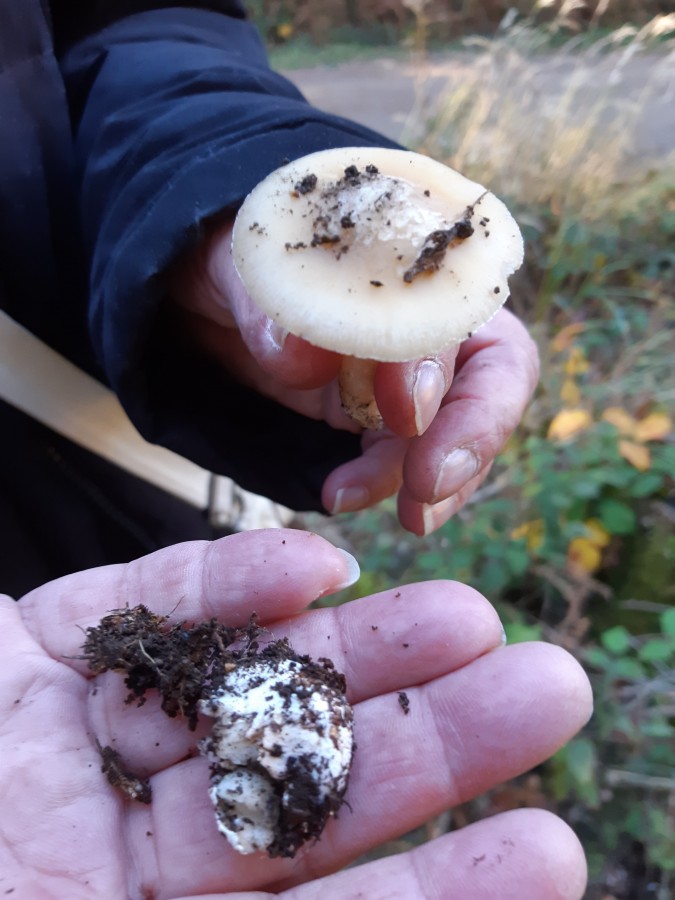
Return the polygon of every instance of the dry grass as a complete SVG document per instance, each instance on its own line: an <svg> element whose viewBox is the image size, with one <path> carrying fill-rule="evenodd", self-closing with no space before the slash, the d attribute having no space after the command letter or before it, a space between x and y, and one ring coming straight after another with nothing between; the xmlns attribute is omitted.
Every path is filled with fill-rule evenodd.
<svg viewBox="0 0 675 900"><path fill-rule="evenodd" d="M468 43L477 52L460 85L448 89L428 126L421 149L527 207L548 206L557 216L572 210L575 216L591 222L622 206L638 202L643 193L647 171L675 182L675 151L666 157L651 152L645 130L659 126L645 117L660 114L670 118L675 100L675 37L662 37L675 29L675 15L659 16L641 28L625 26L585 49L575 41L543 54L547 37L528 26L517 26L490 41L474 39Z"/></svg>
<svg viewBox="0 0 675 900"><path fill-rule="evenodd" d="M473 33L492 34L506 18L527 18L551 30L571 34L594 28L615 28L627 21L640 26L664 10L662 0L461 0L451 3L445 0L314 0L295 2L289 0L249 0L247 5L269 39L275 42L282 42L301 35L309 36L319 45L334 39L336 29L375 34L400 39L415 30L426 29L435 40L445 41Z"/></svg>

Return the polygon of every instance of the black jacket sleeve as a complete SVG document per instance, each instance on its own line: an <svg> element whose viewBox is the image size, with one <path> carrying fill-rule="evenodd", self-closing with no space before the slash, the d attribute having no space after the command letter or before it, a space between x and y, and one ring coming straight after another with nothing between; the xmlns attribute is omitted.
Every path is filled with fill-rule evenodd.
<svg viewBox="0 0 675 900"><path fill-rule="evenodd" d="M90 258L89 332L101 369L142 434L213 470L230 475L243 486L298 509L318 509L321 484L330 469L359 453L358 438L301 417L238 385L162 328L158 313L164 298L160 275L181 250L199 238L201 224L214 215L231 214L253 186L284 161L332 146L391 146L390 142L365 128L311 108L291 83L269 69L261 41L236 4L203 4L206 8L142 5L144 11L112 22L112 11L131 6L127 3L95 3L105 27L70 43L67 29L61 31L62 63L75 128L83 228Z"/></svg>

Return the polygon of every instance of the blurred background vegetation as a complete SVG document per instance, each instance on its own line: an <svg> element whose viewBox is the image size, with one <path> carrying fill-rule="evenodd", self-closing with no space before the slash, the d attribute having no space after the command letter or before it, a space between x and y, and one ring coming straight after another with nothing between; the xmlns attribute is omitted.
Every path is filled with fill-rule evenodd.
<svg viewBox="0 0 675 900"><path fill-rule="evenodd" d="M565 816L585 844L592 874L588 898L675 898L675 534L673 406L675 395L675 151L652 154L638 150L645 105L659 95L664 115L675 116L675 14L655 0L525 0L303 0L260 0L248 3L268 41L276 66L307 65L367 54L397 53L422 65L427 54L470 53L470 62L425 111L424 127L411 147L438 158L490 187L507 201L525 231L526 264L512 283L512 306L529 324L539 344L543 366L542 382L525 420L476 498L438 533L420 540L398 527L393 504L328 523L316 517L305 523L354 551L363 566L359 595L415 580L452 577L475 586L497 605L510 641L542 639L563 645L583 663L595 687L596 714L584 731L546 765L429 824L381 852L392 852L497 811L524 805L544 806ZM532 63L544 58L565 76L549 103L531 103L539 88ZM621 82L629 61L643 57L647 74L636 89Z"/></svg>

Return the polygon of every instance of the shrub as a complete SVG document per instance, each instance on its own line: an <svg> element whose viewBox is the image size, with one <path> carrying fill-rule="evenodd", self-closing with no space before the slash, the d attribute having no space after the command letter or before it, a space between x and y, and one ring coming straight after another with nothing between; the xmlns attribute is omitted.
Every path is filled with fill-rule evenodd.
<svg viewBox="0 0 675 900"><path fill-rule="evenodd" d="M589 48L545 46L560 77L557 106L526 101L536 94L541 37L520 27L482 46L468 81L449 90L428 127L422 149L489 185L516 209L527 238L526 264L513 285L513 307L530 322L543 358L543 380L522 426L501 455L490 478L466 508L437 533L421 540L405 534L396 523L393 504L343 520L342 535L363 563L361 594L406 581L449 576L472 584L497 604L510 641L544 639L563 644L581 660L594 684L597 712L588 727L547 765L452 815L458 824L510 805L542 804L558 809L576 826L588 852L591 869L590 897L671 897L675 891L674 809L675 803L675 553L673 490L675 448L670 410L675 392L675 361L671 347L675 324L675 158L646 160L632 153L641 112L626 89L624 61L649 48L649 29L611 36ZM652 56L640 100L662 90L675 41L664 40ZM593 83L594 99L589 103L583 85Z"/></svg>

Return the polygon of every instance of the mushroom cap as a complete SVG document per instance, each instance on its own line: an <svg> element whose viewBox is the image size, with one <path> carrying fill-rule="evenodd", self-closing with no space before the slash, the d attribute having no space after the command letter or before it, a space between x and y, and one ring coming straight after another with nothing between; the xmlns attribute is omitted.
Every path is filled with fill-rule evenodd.
<svg viewBox="0 0 675 900"><path fill-rule="evenodd" d="M347 355L384 361L405 361L438 352L467 338L497 312L509 295L508 278L523 262L523 242L518 226L504 204L482 186L429 157L400 150L355 147L329 150L307 155L276 170L256 186L244 202L235 220L232 249L235 265L247 291L261 309L287 331L315 345ZM434 234L456 236L442 252L423 254ZM472 227L471 236L457 237L458 222Z"/></svg>

